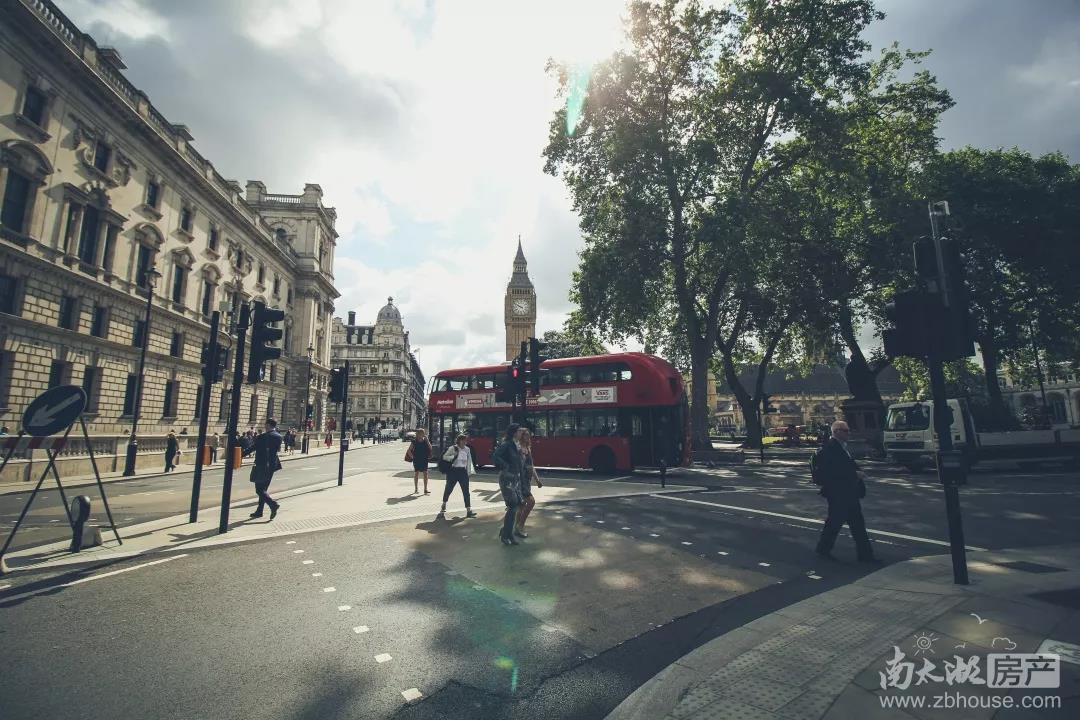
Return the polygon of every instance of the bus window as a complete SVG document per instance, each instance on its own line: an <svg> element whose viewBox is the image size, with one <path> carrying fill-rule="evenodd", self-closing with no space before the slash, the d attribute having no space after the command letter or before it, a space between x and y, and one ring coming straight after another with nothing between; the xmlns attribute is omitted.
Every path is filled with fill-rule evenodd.
<svg viewBox="0 0 1080 720"><path fill-rule="evenodd" d="M548 413L544 412L530 414L530 418L533 422L535 426L535 430L534 435L538 437L550 437Z"/></svg>
<svg viewBox="0 0 1080 720"><path fill-rule="evenodd" d="M624 363L619 363L615 365L616 380L621 381L628 381L632 379L632 373L630 367Z"/></svg>
<svg viewBox="0 0 1080 720"><path fill-rule="evenodd" d="M510 424L510 415L507 413L497 413L499 414L494 414L496 435L496 441L501 441L505 436L507 430Z"/></svg>
<svg viewBox="0 0 1080 720"><path fill-rule="evenodd" d="M575 436L575 415L573 411L557 411L551 413L551 428L552 436L557 437L571 437Z"/></svg>
<svg viewBox="0 0 1080 720"><path fill-rule="evenodd" d="M612 366L604 365L593 365L589 366L583 366L578 369L579 383L600 383L615 382L617 375L615 370Z"/></svg>
<svg viewBox="0 0 1080 720"><path fill-rule="evenodd" d="M495 375L480 375L473 378L472 390L489 390L495 388Z"/></svg>
<svg viewBox="0 0 1080 720"><path fill-rule="evenodd" d="M490 413L481 413L476 415L473 424L469 430L470 437L485 437L492 438L496 435L495 416Z"/></svg>
<svg viewBox="0 0 1080 720"><path fill-rule="evenodd" d="M468 381L468 378L448 378L449 386L450 391L461 391L467 389Z"/></svg>
<svg viewBox="0 0 1080 720"><path fill-rule="evenodd" d="M578 428L580 436L603 437L618 435L617 414L612 410L581 410L579 414L579 421Z"/></svg>
<svg viewBox="0 0 1080 720"><path fill-rule="evenodd" d="M557 385L567 385L577 383L577 372L575 367L562 367L562 368L549 369L545 384L554 386Z"/></svg>
<svg viewBox="0 0 1080 720"><path fill-rule="evenodd" d="M449 440L455 441L458 434L469 434L468 431L475 421L475 415L472 413L462 413L454 416L453 434Z"/></svg>

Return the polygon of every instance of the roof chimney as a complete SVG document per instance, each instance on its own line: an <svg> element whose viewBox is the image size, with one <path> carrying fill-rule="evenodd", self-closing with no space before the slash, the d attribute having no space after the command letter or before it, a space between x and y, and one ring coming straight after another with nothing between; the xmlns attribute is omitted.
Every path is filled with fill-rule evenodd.
<svg viewBox="0 0 1080 720"><path fill-rule="evenodd" d="M348 311L348 325L355 325L355 321L356 315L355 311Z"/></svg>

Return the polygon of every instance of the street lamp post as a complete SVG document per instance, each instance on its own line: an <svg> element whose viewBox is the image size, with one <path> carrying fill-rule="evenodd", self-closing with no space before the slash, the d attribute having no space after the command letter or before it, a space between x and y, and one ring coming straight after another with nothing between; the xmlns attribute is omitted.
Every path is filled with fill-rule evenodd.
<svg viewBox="0 0 1080 720"><path fill-rule="evenodd" d="M154 288L161 275L157 270L152 267L144 273L145 288L147 292L147 299L138 373L136 384L133 412L132 427L127 446L123 476L128 477L135 474L136 458L138 449L137 434L137 429L140 413L143 390L146 355L150 339L152 302L154 295Z"/></svg>
<svg viewBox="0 0 1080 720"><path fill-rule="evenodd" d="M312 372L313 356L315 349L310 343L307 352L308 363L307 374L306 391L303 411L304 435L302 441L302 454L308 454L309 450L309 424L308 409L311 405L311 390ZM312 415L315 415L312 408Z"/></svg>

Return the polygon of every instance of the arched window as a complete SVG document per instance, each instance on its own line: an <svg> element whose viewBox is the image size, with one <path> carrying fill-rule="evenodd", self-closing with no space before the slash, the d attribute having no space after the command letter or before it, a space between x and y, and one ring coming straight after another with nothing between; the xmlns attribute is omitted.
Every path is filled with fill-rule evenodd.
<svg viewBox="0 0 1080 720"><path fill-rule="evenodd" d="M45 185L46 178L54 171L46 156L36 147L26 142L10 140L0 144L0 185L3 189L3 203L0 215L0 227L6 237L17 241L30 235L38 189Z"/></svg>

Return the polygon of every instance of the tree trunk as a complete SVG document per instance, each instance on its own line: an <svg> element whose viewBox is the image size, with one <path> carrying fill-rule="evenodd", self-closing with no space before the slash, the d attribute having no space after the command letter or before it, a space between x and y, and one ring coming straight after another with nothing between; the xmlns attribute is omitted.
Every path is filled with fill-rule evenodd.
<svg viewBox="0 0 1080 720"><path fill-rule="evenodd" d="M746 426L747 439L744 447L756 448L760 447L761 441L760 403L745 390L738 378L736 367L730 354L722 352L722 362L727 383L735 396L743 415Z"/></svg>
<svg viewBox="0 0 1080 720"><path fill-rule="evenodd" d="M871 368L864 355L858 342L854 328L852 316L849 309L845 307L839 312L838 323L840 334L850 354L849 362L844 369L845 376L852 398L859 401L873 401L881 404L882 400L877 385L877 374L882 368Z"/></svg>
<svg viewBox="0 0 1080 720"><path fill-rule="evenodd" d="M693 337L691 341L691 389L690 410L691 432L691 446L693 450L708 450L713 448L709 436L708 378L709 368L709 359L708 346L703 338Z"/></svg>
<svg viewBox="0 0 1080 720"><path fill-rule="evenodd" d="M976 337L982 357L984 377L988 398L990 421L995 424L994 430L1011 429L1015 426L1015 419L1012 412L1005 403L998 380L998 373L999 367L997 346L992 335L988 333Z"/></svg>

